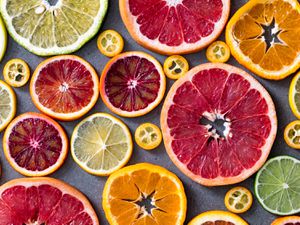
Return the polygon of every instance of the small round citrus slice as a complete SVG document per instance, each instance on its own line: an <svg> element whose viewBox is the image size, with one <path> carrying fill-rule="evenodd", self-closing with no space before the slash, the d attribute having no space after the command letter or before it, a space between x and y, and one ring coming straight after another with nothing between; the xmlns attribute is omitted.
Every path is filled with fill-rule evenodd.
<svg viewBox="0 0 300 225"><path fill-rule="evenodd" d="M31 79L30 88L30 95L35 105L39 110L48 115L59 120L70 121L80 118L88 112L95 104L99 95L99 79L97 73L91 65L83 59L77 56L71 55L65 55L61 56L56 56L43 61L36 69Z"/></svg>
<svg viewBox="0 0 300 225"><path fill-rule="evenodd" d="M249 210L252 205L253 199L251 192L247 189L243 187L237 187L233 188L226 193L224 201L226 208L230 211L234 213L243 213Z"/></svg>
<svg viewBox="0 0 300 225"><path fill-rule="evenodd" d="M4 82L1 79L0 81L0 132L4 130L14 117L16 113L17 103L16 96L12 88Z"/></svg>
<svg viewBox="0 0 300 225"><path fill-rule="evenodd" d="M176 175L159 166L146 163L142 163L126 167L112 174L108 179L105 185L103 193L103 201L102 203L106 217L110 224L119 225L123 224L130 225L135 225L139 224L148 225L165 225L167 220L167 224L178 225L183 225L186 216L187 202L186 197L182 183Z"/></svg>
<svg viewBox="0 0 300 225"><path fill-rule="evenodd" d="M289 104L292 111L295 116L299 119L300 119L300 72L295 75L295 76L292 80L291 85L290 83L289 94Z"/></svg>
<svg viewBox="0 0 300 225"><path fill-rule="evenodd" d="M294 38L299 36L298 22L300 19L300 5L298 0L274 0L270 1L260 0L252 0L247 3L235 13L228 23L226 30L226 42L229 46L232 54L238 62L256 74L267 79L278 80L282 79L295 72L300 67L300 40Z"/></svg>
<svg viewBox="0 0 300 225"><path fill-rule="evenodd" d="M287 144L288 145L292 148L296 149L300 149L300 120L297 120L292 122L287 125L284 131L284 138Z"/></svg>
<svg viewBox="0 0 300 225"><path fill-rule="evenodd" d="M29 67L25 61L21 59L12 59L5 64L3 71L4 78L6 82L10 85L14 87L21 87L25 85L28 81L30 77L30 71Z"/></svg>
<svg viewBox="0 0 300 225"><path fill-rule="evenodd" d="M46 176L56 171L63 163L67 155L68 149L68 139L66 134L61 126L57 122L45 115L36 113L26 113L17 117L10 123L5 132L3 139L3 147L6 158L12 167L18 172L26 176Z"/></svg>
<svg viewBox="0 0 300 225"><path fill-rule="evenodd" d="M100 225L95 211L87 198L79 191L73 187L59 180L52 178L40 177L38 178L24 178L12 180L0 186L0 220L2 225L6 225L11 224L15 225L30 224L53 224L92 225Z"/></svg>
<svg viewBox="0 0 300 225"><path fill-rule="evenodd" d="M1 42L0 49L0 63L5 54L7 45L7 34L4 23L3 22L1 16L0 17L0 44Z"/></svg>
<svg viewBox="0 0 300 225"><path fill-rule="evenodd" d="M300 204L299 200L300 192L299 185L300 187L300 162L298 159L288 156L279 156L269 160L256 175L255 184L255 193L257 198L261 204L268 212L279 215L291 215L296 214L300 212Z"/></svg>
<svg viewBox="0 0 300 225"><path fill-rule="evenodd" d="M166 79L161 66L157 60L148 54L141 52L127 52L119 55L110 60L105 67L101 76L100 89L102 100L111 111L121 116L128 117L136 117L144 115L154 109L162 100L166 89Z"/></svg>
<svg viewBox="0 0 300 225"><path fill-rule="evenodd" d="M207 59L211 62L217 62L224 63L228 61L230 57L230 50L228 46L225 42L221 41L217 41L213 43L207 48L206 55Z"/></svg>
<svg viewBox="0 0 300 225"><path fill-rule="evenodd" d="M97 45L100 52L104 55L108 57L113 57L119 54L123 51L124 45L124 41L121 35L117 32L113 30L106 30L100 34L97 40Z"/></svg>
<svg viewBox="0 0 300 225"><path fill-rule="evenodd" d="M187 60L182 56L178 55L174 55L167 58L164 63L164 71L166 75L168 78L176 80L185 75L185 74L189 69L189 64Z"/></svg>
<svg viewBox="0 0 300 225"><path fill-rule="evenodd" d="M207 211L197 216L188 223L188 225L219 225L223 224L230 225L247 225L249 224L240 217L232 213L223 211Z"/></svg>
<svg viewBox="0 0 300 225"><path fill-rule="evenodd" d="M158 147L162 141L162 135L159 127L153 124L149 123L145 123L143 124L142 124L136 129L135 134L135 140L138 145L142 148L146 150L152 150Z"/></svg>
<svg viewBox="0 0 300 225"><path fill-rule="evenodd" d="M99 176L106 176L123 167L129 160L132 154L133 146L130 132L126 125L120 120L106 113L97 113L88 117L79 123L74 129L71 140L71 151L73 158L78 165L87 172Z"/></svg>
<svg viewBox="0 0 300 225"><path fill-rule="evenodd" d="M271 225L299 225L300 223L300 217L298 216L286 216L288 217L283 217L275 219L272 223Z"/></svg>

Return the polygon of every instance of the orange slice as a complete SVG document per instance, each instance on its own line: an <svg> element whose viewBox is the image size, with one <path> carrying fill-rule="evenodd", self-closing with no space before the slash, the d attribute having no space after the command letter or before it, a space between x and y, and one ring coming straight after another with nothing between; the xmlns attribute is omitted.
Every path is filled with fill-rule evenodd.
<svg viewBox="0 0 300 225"><path fill-rule="evenodd" d="M273 221L271 225L299 225L300 223L300 217L298 216L287 216L285 217L277 218L277 219Z"/></svg>
<svg viewBox="0 0 300 225"><path fill-rule="evenodd" d="M300 21L300 3L296 0L251 0L236 12L227 25L226 34L226 41L230 48L233 56L243 65L253 72L262 77L268 79L278 80L286 77L296 71L300 65L300 39L294 38L300 35L299 23Z"/></svg>
<svg viewBox="0 0 300 225"><path fill-rule="evenodd" d="M181 182L176 175L159 166L145 163L144 163L126 167L112 174L108 179L103 192L103 206L106 217L110 224L119 225L183 225L186 214L187 201L183 186Z"/></svg>

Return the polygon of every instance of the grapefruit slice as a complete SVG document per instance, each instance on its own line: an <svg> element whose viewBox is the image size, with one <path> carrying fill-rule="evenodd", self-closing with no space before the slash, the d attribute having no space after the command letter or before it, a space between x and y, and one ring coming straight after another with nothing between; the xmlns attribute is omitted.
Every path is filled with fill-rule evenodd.
<svg viewBox="0 0 300 225"><path fill-rule="evenodd" d="M3 147L6 158L13 168L18 172L26 176L44 176L54 172L62 165L67 155L68 149L68 139L62 127L56 122L50 118L44 115L35 113L26 113L17 117L10 123L5 132L3 139Z"/></svg>
<svg viewBox="0 0 300 225"><path fill-rule="evenodd" d="M32 77L30 85L30 94L35 105L40 111L52 117L60 120L69 121L77 119L86 114L95 104L99 95L99 79L97 73L91 65L83 59L77 56L71 55L65 55L63 56L58 56L50 58L42 62L36 69Z"/></svg>
<svg viewBox="0 0 300 225"><path fill-rule="evenodd" d="M278 218L273 221L271 225L300 225L300 217L298 216L288 216L284 217Z"/></svg>
<svg viewBox="0 0 300 225"><path fill-rule="evenodd" d="M126 52L128 53L123 53L111 59L105 67L102 73L100 83L100 93L103 101L111 111L121 116L128 117L135 117L144 115L154 109L161 101L164 95L166 87L166 79L161 66L157 60L148 54L141 52Z"/></svg>
<svg viewBox="0 0 300 225"><path fill-rule="evenodd" d="M60 224L77 225L99 225L99 222L96 213L86 197L79 191L65 183L59 180L51 178L23 178L10 181L0 187L0 218L1 224L12 224L16 225L27 224L39 224L56 225Z"/></svg>
<svg viewBox="0 0 300 225"><path fill-rule="evenodd" d="M218 37L222 31L228 19L230 8L230 0L145 0L119 0L119 6L122 18L124 23L132 37L141 45L151 50L167 55L192 53L200 50L208 45Z"/></svg>
<svg viewBox="0 0 300 225"><path fill-rule="evenodd" d="M208 63L195 67L173 85L165 101L161 115L161 123L164 141L167 152L172 160L182 172L195 181L207 186L214 186L232 184L243 181L257 171L267 159L277 132L277 118L273 102L267 91L251 76L237 68L226 64Z"/></svg>

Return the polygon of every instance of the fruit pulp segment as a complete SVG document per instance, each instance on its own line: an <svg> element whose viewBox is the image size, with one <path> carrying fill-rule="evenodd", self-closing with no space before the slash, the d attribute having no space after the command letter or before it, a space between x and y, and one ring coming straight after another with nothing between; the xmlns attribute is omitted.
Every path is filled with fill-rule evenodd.
<svg viewBox="0 0 300 225"><path fill-rule="evenodd" d="M158 39L160 42L169 46L180 46L183 42L190 43L195 43L199 41L203 38L211 35L214 30L215 24L221 19L223 8L222 0L182 0L178 1L170 0L129 0L129 8L132 15L137 17L137 23L142 34L152 40Z"/></svg>
<svg viewBox="0 0 300 225"><path fill-rule="evenodd" d="M122 58L118 60L112 65L107 74L105 81L105 91L107 96L109 100L113 106L127 112L138 111L144 109L156 100L161 86L161 79L160 74L153 63L145 58L143 58L136 56L127 56L129 57Z"/></svg>
<svg viewBox="0 0 300 225"><path fill-rule="evenodd" d="M291 65L298 56L300 51L300 40L296 38L300 33L298 26L300 19L300 14L296 9L292 7L292 1L272 0L265 3L256 4L251 10L243 15L236 23L233 28L233 35L240 49L245 56L249 57L252 62L259 65L263 69L271 71L278 71L287 66Z"/></svg>
<svg viewBox="0 0 300 225"><path fill-rule="evenodd" d="M40 103L45 107L57 113L71 113L79 111L90 103L94 93L94 84L92 76L90 71L82 64L78 61L72 60L58 60L52 62L48 64L40 70L36 80L34 90L38 98Z"/></svg>
<svg viewBox="0 0 300 225"><path fill-rule="evenodd" d="M62 193L62 191L55 187L45 184L43 185L25 187L20 185L9 188L2 193L0 197L0 220L2 224L13 224L17 225L28 224L46 224L48 225L65 224L71 225L72 224L93 225L93 222L89 214L84 211L84 205L76 197Z"/></svg>
<svg viewBox="0 0 300 225"><path fill-rule="evenodd" d="M258 90L251 88L249 81L238 74L227 72L225 69L214 69L204 70L194 75L192 79L183 83L177 90L173 98L173 104L169 107L167 122L172 138L171 145L174 153L180 162L186 165L189 170L193 173L208 179L213 179L219 176L226 177L237 176L245 170L252 168L255 163L259 160L262 154L261 148L265 143L265 139L268 138L271 131L271 122L268 115L269 109L266 101ZM215 123L219 120L223 121L224 130L221 136L212 124L202 124L203 117L211 123Z"/></svg>
<svg viewBox="0 0 300 225"><path fill-rule="evenodd" d="M55 164L60 157L63 145L61 137L58 131L55 127L44 120L36 118L27 118L23 120L18 122L13 128L8 138L8 142L9 152L10 155L18 166L31 171L42 171L50 167Z"/></svg>
<svg viewBox="0 0 300 225"><path fill-rule="evenodd" d="M7 118L9 117L12 110L11 100L12 102L12 100L10 95L7 89L4 88L0 86L0 124L4 123Z"/></svg>

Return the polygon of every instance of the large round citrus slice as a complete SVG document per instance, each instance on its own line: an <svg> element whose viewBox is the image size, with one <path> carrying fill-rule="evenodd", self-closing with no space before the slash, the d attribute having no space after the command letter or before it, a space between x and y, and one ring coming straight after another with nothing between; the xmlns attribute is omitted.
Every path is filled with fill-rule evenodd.
<svg viewBox="0 0 300 225"><path fill-rule="evenodd" d="M68 139L62 127L56 122L50 118L44 115L35 113L26 113L17 117L10 123L5 132L3 139L3 147L6 158L13 168L20 173L27 176L44 176L54 172L62 165L67 155L68 147Z"/></svg>
<svg viewBox="0 0 300 225"><path fill-rule="evenodd" d="M79 191L65 183L59 180L51 178L23 178L10 181L0 187L0 218L1 224L6 225L11 224L15 225L30 224L39 224L56 225L60 224L89 225L99 225L99 222L96 213L86 197Z"/></svg>
<svg viewBox="0 0 300 225"><path fill-rule="evenodd" d="M5 54L7 45L7 33L1 17L0 15L0 44L1 42L0 49L0 63Z"/></svg>
<svg viewBox="0 0 300 225"><path fill-rule="evenodd" d="M17 42L28 50L36 54L45 56L71 53L77 50L97 33L100 27L107 10L108 0L87 0L83 1L73 0L58 0L54 1L36 0L4 0L0 2L0 10L10 34Z"/></svg>
<svg viewBox="0 0 300 225"><path fill-rule="evenodd" d="M208 186L232 184L240 182L252 175L263 165L268 156L275 138L277 127L277 118L273 102L267 91L251 76L245 72L231 65L210 63L198 66L191 70L174 84L170 90L164 104L161 115L161 124L166 150L173 162L188 176L195 181Z"/></svg>
<svg viewBox="0 0 300 225"><path fill-rule="evenodd" d="M300 225L300 217L298 216L288 216L284 217L278 218L277 219L273 221L271 225Z"/></svg>
<svg viewBox="0 0 300 225"><path fill-rule="evenodd" d="M103 193L103 206L106 217L110 224L119 225L127 224L128 225L164 225L168 224L173 225L183 225L186 214L187 201L183 186L181 182L176 175L159 166L146 163L142 163L126 167L112 174L108 179L105 185Z"/></svg>
<svg viewBox="0 0 300 225"><path fill-rule="evenodd" d="M195 52L205 47L218 37L222 31L228 19L230 8L230 0L149 0L145 1L135 0L119 0L119 6L122 18L124 23L132 37L140 44L147 48L160 53L169 55L174 54L183 54Z"/></svg>
<svg viewBox="0 0 300 225"><path fill-rule="evenodd" d="M30 94L35 105L42 112L56 119L68 121L78 119L88 112L95 104L99 95L99 79L97 73L90 64L81 58L73 55L65 55L63 56L58 56L50 58L42 62L36 69L32 77L30 85Z"/></svg>
<svg viewBox="0 0 300 225"><path fill-rule="evenodd" d="M299 25L300 17L300 3L296 0L251 0L236 12L227 25L226 34L226 40L231 50L233 56L243 65L258 75L267 79L272 79L277 80L282 79L296 71L299 67L300 63L300 39L294 38L300 35Z"/></svg>
<svg viewBox="0 0 300 225"><path fill-rule="evenodd" d="M120 116L129 117L135 117L143 115L149 112L159 104L163 98L166 87L166 79L160 64L154 57L142 52L128 52L119 55L110 60L105 67L101 76L100 89L101 96L103 101L109 109Z"/></svg>

